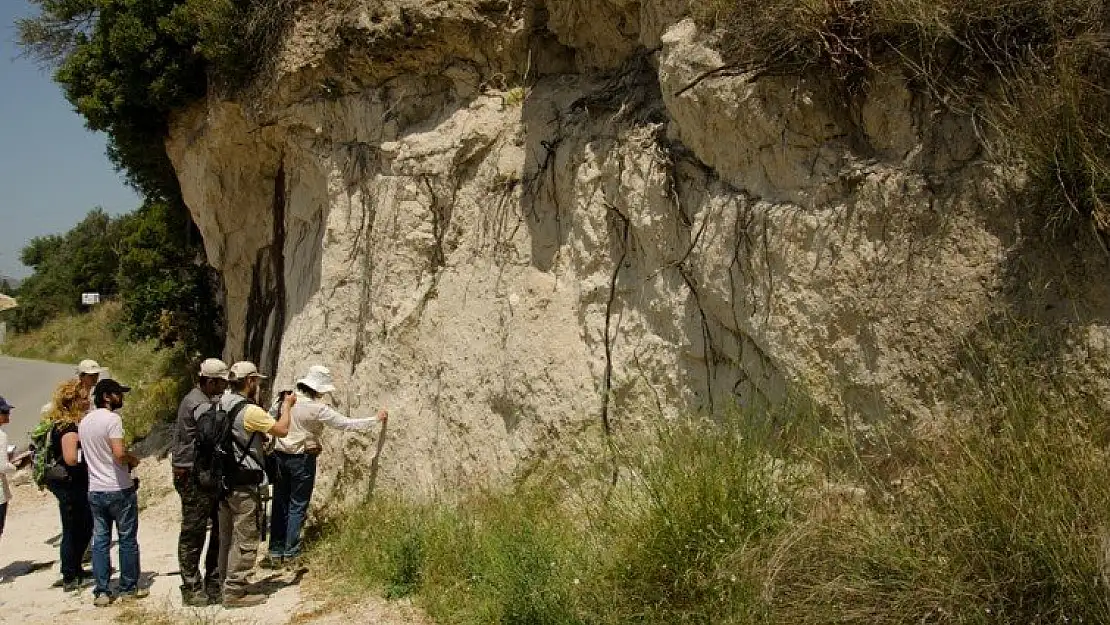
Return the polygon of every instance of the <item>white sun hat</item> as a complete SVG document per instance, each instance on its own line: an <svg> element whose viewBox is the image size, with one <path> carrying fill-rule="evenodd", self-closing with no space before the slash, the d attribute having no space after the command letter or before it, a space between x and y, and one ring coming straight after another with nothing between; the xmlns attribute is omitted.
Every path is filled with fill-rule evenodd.
<svg viewBox="0 0 1110 625"><path fill-rule="evenodd" d="M314 365L309 368L308 372L304 377L297 381L297 384L302 384L321 394L331 392L335 390L331 373L329 369L321 365Z"/></svg>

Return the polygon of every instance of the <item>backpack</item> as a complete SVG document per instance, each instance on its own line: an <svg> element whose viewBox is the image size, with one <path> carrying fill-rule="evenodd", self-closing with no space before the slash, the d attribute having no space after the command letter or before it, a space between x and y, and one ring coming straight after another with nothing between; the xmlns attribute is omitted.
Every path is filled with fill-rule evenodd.
<svg viewBox="0 0 1110 625"><path fill-rule="evenodd" d="M193 473L200 488L212 492L225 492L236 486L261 483L261 472L244 469L243 463L247 456L249 447L258 433L252 433L245 450L232 433L236 417L250 402L245 400L232 407L230 411L224 410L219 402L212 403L210 408L196 418L195 456L194 460Z"/></svg>
<svg viewBox="0 0 1110 625"><path fill-rule="evenodd" d="M30 434L31 444L33 450L32 463L32 479L41 491L53 480L57 480L60 472L56 467L60 466L58 459L54 453L50 438L55 425L50 419L43 419Z"/></svg>

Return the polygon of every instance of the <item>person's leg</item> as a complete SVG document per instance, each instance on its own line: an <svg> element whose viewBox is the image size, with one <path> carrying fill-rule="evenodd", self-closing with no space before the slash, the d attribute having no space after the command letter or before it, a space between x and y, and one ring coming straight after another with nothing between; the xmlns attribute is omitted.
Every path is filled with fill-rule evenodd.
<svg viewBox="0 0 1110 625"><path fill-rule="evenodd" d="M115 493L115 503L113 511L117 527L119 539L119 555L120 565L119 588L120 594L134 594L138 589L138 583L140 575L140 551L137 538L139 526L137 492L132 489Z"/></svg>
<svg viewBox="0 0 1110 625"><path fill-rule="evenodd" d="M212 514L211 497L206 495L189 476L175 478L174 485L181 499L182 517L178 543L178 557L179 569L182 582L181 589L183 600L186 604L195 603L193 595L203 593L204 587L199 568L200 555L204 547L209 521Z"/></svg>
<svg viewBox="0 0 1110 625"><path fill-rule="evenodd" d="M92 556L93 576L95 582L94 591L95 596L109 595L110 569L111 565L109 551L109 547L111 539L112 517L110 510L109 493L92 492L88 494L93 521Z"/></svg>
<svg viewBox="0 0 1110 625"><path fill-rule="evenodd" d="M74 520L76 527L74 531L74 551L79 562L79 579L87 579L90 573L81 567L87 559L91 563L91 558L90 547L93 531L93 521L92 514L87 493L84 488L74 493L76 509Z"/></svg>
<svg viewBox="0 0 1110 625"><path fill-rule="evenodd" d="M77 548L77 525L81 519L79 515L79 505L75 498L85 496L87 502L87 494L79 493L63 486L49 485L49 489L58 501L61 524L61 540L59 548L59 554L60 570L64 584L73 584L78 581L80 573L81 559L83 552L74 554Z"/></svg>
<svg viewBox="0 0 1110 625"><path fill-rule="evenodd" d="M276 453L275 457L279 467L277 479L273 485L273 493L271 503L271 516L268 552L271 563L282 560L287 549L286 538L288 526L289 510L290 480L291 476L288 465L291 456L281 453Z"/></svg>
<svg viewBox="0 0 1110 625"><path fill-rule="evenodd" d="M218 509L218 532L219 530L218 543L219 547L218 554L218 576L221 581L221 586L226 582L228 571L228 566L229 552L232 546L232 531L233 525L232 508L227 496L219 500Z"/></svg>
<svg viewBox="0 0 1110 625"><path fill-rule="evenodd" d="M204 582L205 592L210 602L218 602L221 591L220 563L221 551L219 516L219 498L215 495L209 495L207 504L210 509L208 539L207 547L205 553L205 567Z"/></svg>
<svg viewBox="0 0 1110 625"><path fill-rule="evenodd" d="M316 463L316 456L305 454L296 456L296 461L291 463L292 482L290 487L289 510L289 517L287 526L285 558L294 558L300 555L302 548L302 532L314 487Z"/></svg>
<svg viewBox="0 0 1110 625"><path fill-rule="evenodd" d="M233 491L226 496L228 516L221 518L221 528L226 517L231 527L224 533L230 532L230 544L228 550L227 567L224 571L223 582L223 599L225 606L240 607L238 600L245 599L249 576L254 566L257 553L258 542L257 507L259 503L256 492ZM250 599L257 600L257 596Z"/></svg>
<svg viewBox="0 0 1110 625"><path fill-rule="evenodd" d="M8 502L3 502L5 503L0 504L0 538L2 538L3 533L7 514L8 506Z"/></svg>

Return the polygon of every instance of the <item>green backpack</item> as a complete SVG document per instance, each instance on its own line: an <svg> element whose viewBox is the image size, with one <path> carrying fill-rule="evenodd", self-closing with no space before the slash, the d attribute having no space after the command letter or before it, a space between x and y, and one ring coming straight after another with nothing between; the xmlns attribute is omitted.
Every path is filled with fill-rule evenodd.
<svg viewBox="0 0 1110 625"><path fill-rule="evenodd" d="M57 458L54 456L50 439L50 435L53 429L53 422L48 419L43 419L30 434L31 442L34 447L32 466L32 478L41 491L46 487L47 480L46 476L48 468L57 462Z"/></svg>

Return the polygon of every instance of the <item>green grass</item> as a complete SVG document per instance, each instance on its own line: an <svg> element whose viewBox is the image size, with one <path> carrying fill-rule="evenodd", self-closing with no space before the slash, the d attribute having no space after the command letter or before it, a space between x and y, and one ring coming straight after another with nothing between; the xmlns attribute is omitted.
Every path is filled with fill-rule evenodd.
<svg viewBox="0 0 1110 625"><path fill-rule="evenodd" d="M132 439L140 439L146 436L155 424L172 420L178 403L190 385L185 354L181 348L158 349L156 341L130 341L119 335L121 308L117 302L106 302L87 314L60 317L49 322L39 329L23 334L9 335L6 344L2 346L3 355L73 364L90 357L110 370L111 376L133 387L122 413L127 434Z"/></svg>
<svg viewBox="0 0 1110 625"><path fill-rule="evenodd" d="M499 490L419 502L385 494L331 522L311 551L350 592L413 597L438 622L448 624L715 624L1110 623L1110 597L1104 579L1103 539L1110 502L1110 459L1100 443L1099 416L1033 377L1024 385L1006 385L988 375L983 388L962 398L974 419L948 424L938 435L918 439L894 476L888 464L845 451L843 431L808 412L739 415L723 424L671 424L621 454L622 478L615 487L565 474L562 480L536 478Z"/></svg>

